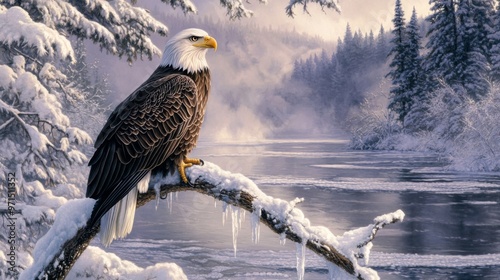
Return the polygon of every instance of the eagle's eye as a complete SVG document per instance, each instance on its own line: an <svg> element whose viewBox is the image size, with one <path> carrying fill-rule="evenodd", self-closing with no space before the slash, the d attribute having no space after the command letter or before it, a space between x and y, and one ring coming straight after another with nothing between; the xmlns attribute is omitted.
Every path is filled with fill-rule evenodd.
<svg viewBox="0 0 500 280"><path fill-rule="evenodd" d="M189 36L189 40L193 42L194 42L198 41L199 37L195 36L191 36L190 38Z"/></svg>

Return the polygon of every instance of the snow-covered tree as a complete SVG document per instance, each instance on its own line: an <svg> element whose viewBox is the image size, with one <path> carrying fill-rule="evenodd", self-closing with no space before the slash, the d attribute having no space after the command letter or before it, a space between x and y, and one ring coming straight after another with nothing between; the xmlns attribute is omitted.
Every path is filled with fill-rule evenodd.
<svg viewBox="0 0 500 280"><path fill-rule="evenodd" d="M500 155L497 154L500 149L500 126L498 120L500 117L500 86L494 85L484 97L477 101L470 99L467 100L462 120L463 126L462 132L456 138L455 145L450 145L449 151L452 156L453 163L453 167L458 170L489 171L500 171Z"/></svg>
<svg viewBox="0 0 500 280"><path fill-rule="evenodd" d="M378 63L382 63L385 62L390 51L390 46L387 41L387 37L383 26L381 25L379 32L376 39L376 59Z"/></svg>
<svg viewBox="0 0 500 280"><path fill-rule="evenodd" d="M88 133L72 124L69 116L68 105L85 99L84 91L85 85L81 85L63 73L63 65L76 62L77 57L66 35L71 34L77 38L92 39L104 50L125 57L130 61L141 56L150 57L161 52L149 39L150 33L155 31L166 36L167 28L153 18L144 10L133 7L125 1L94 1L90 3L55 1L0 1L0 77L0 146L2 150L0 169L2 178L10 174L16 184L10 185L0 183L1 197L7 194L11 185L16 204L15 211L2 213L8 217L17 217L15 248L18 253L18 266L25 267L30 261L29 252L38 238L53 220L55 211L70 198L81 197L85 182L84 172L75 170L75 166L84 164L87 160L82 147L91 143L92 139ZM0 235L0 247L6 252L10 241L5 230ZM8 271L10 277L14 277L18 267ZM2 208L11 206L2 202Z"/></svg>
<svg viewBox="0 0 500 280"><path fill-rule="evenodd" d="M367 50L369 52L366 54L367 60L370 64L377 62L377 57L376 44L375 37L372 29L370 31L367 36L365 36L364 44L363 49Z"/></svg>
<svg viewBox="0 0 500 280"><path fill-rule="evenodd" d="M420 54L421 46L420 28L418 22L416 11L417 10L413 9L412 15L406 31L405 56L405 71L403 83L404 83L405 94L409 99L407 116L405 116L405 120L404 127L413 130L420 127L414 123L418 121L420 113L423 109L422 105L426 104L428 97L424 87L425 79L425 74L422 67L422 58ZM417 114L412 116L411 116L413 112Z"/></svg>
<svg viewBox="0 0 500 280"><path fill-rule="evenodd" d="M456 82L455 67L458 45L458 34L454 0L430 0L432 14L428 16L426 20L430 23L429 30L427 34L428 40L426 46L428 53L425 59L424 67L429 76L429 80L426 85L428 91L435 90L439 84L437 80L442 79L449 84L453 84Z"/></svg>
<svg viewBox="0 0 500 280"><path fill-rule="evenodd" d="M391 97L388 107L399 116L399 121L404 124L404 120L410 108L410 104L411 100L406 87L406 73L408 68L406 54L407 48L406 29L404 17L404 12L402 8L400 0L396 0L395 7L395 14L392 21L394 26L392 33L393 36L391 40L392 47L389 55L391 56L390 71L387 75L392 80L392 86L390 90Z"/></svg>
<svg viewBox="0 0 500 280"><path fill-rule="evenodd" d="M371 31L364 35L359 31L353 33L351 26L347 24L344 36L339 38L336 50L329 58L326 52L322 51L319 55L315 54L304 60L295 61L291 77L293 83L300 83L312 91L308 101L324 119L330 118L328 125L332 124L332 118L342 123L345 119L350 109L359 107L363 103L366 93L380 81L383 77L382 71L374 71L385 64L389 50L386 35L382 26L376 39ZM296 95L294 99L288 94L282 97L286 100L298 100ZM285 90L279 90L279 92L290 92Z"/></svg>
<svg viewBox="0 0 500 280"><path fill-rule="evenodd" d="M492 21L492 25L488 37L491 43L490 55L491 63L491 76L495 81L500 82L500 0L498 0L496 10L493 16Z"/></svg>
<svg viewBox="0 0 500 280"><path fill-rule="evenodd" d="M457 42L456 65L455 69L456 81L451 85L456 87L460 85L466 93L475 98L477 98L487 93L488 89L489 59L489 42L487 29L491 24L491 13L493 10L493 5L492 1L485 1L461 0L458 4L456 14L458 22L457 34L458 38Z"/></svg>
<svg viewBox="0 0 500 280"><path fill-rule="evenodd" d="M109 109L105 104L105 100L111 92L110 86L108 80L109 76L99 65L99 61L90 61L88 57L86 48L82 39L72 40L76 61L75 63L61 63L62 72L67 76L68 81L71 81L71 86L79 93L71 96L65 96L64 103L66 104L65 110L73 125L78 127L89 133L94 140L100 130L100 125L104 124L106 120L106 110Z"/></svg>

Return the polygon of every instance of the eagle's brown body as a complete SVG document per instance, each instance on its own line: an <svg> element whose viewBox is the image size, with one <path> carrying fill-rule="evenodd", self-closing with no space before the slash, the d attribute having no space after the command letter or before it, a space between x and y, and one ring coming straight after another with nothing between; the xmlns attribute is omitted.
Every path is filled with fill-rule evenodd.
<svg viewBox="0 0 500 280"><path fill-rule="evenodd" d="M89 163L91 167L86 196L97 200L89 223L94 226L107 211L128 194L144 177L162 172L172 171L186 156L195 147L203 119L210 89L210 73L208 68L192 73L169 66L160 66L155 71L142 85L116 108L109 118L98 137L95 144L96 151Z"/></svg>

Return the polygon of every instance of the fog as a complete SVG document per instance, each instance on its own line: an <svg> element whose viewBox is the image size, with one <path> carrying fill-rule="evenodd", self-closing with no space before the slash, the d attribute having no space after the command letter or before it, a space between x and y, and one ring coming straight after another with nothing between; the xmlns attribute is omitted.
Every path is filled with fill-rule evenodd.
<svg viewBox="0 0 500 280"><path fill-rule="evenodd" d="M315 114L315 108L307 107L290 109L281 97L276 96L275 92L290 75L295 59L304 59L315 53L319 54L324 48L330 55L334 49L334 42L344 35L346 24L350 23L353 30L367 31L371 28L377 31L382 23L389 28L393 12L393 1L373 1L368 5L362 0L343 1L341 15L333 11L323 11L313 5L309 5L310 14L306 14L299 8L294 19L287 17L284 11L287 1L271 1L266 5L256 3L246 6L254 10L255 14L253 18L230 22L225 15L225 10L219 6L218 1L193 1L197 6L199 11L197 15L184 16L180 10L174 10L157 0L142 1L137 3L149 9L156 18L168 26L172 35L186 27L198 27L206 30L218 40L219 46L218 52L208 51L207 57L212 73L212 90L201 135L201 140L232 141L252 141L272 137L283 137L284 133L306 138L322 135L326 132L317 126L322 117ZM159 63L161 57L156 57L151 60L139 60L128 66L126 61L101 53L99 49L89 44L89 58L98 60L103 73L108 73L113 92L108 100L113 108L149 77ZM167 38L153 35L153 42L162 50ZM412 1L419 8L428 6L427 1ZM303 92L304 104L309 104L307 92ZM265 111L272 111L275 119L269 119Z"/></svg>

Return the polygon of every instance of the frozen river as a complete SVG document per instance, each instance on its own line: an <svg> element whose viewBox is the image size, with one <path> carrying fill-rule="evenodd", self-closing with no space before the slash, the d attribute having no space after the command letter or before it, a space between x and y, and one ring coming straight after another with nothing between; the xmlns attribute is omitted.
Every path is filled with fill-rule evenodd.
<svg viewBox="0 0 500 280"><path fill-rule="evenodd" d="M431 154L400 152L347 151L347 142L340 140L276 140L250 144L201 143L192 155L214 163L229 171L241 173L252 179L269 195L289 200L299 196L306 199L299 207L314 225L324 225L337 234L370 224L374 217L400 209L406 213L405 222L391 225L380 231L375 241L369 265L380 273L381 279L498 279L500 272L500 173L470 173L445 171L446 161ZM174 262L181 266L190 279L296 279L295 245L288 241L281 246L279 237L263 226L259 244L253 245L251 236L250 215L247 216L237 241L238 251L234 257L230 219L224 226L222 220L222 203L200 194L187 192L177 194L170 205L165 201L161 201L158 210L152 202L138 210L133 231L126 240L116 241L107 250L144 267L160 262ZM307 251L305 279L327 279L328 271L323 260Z"/></svg>

